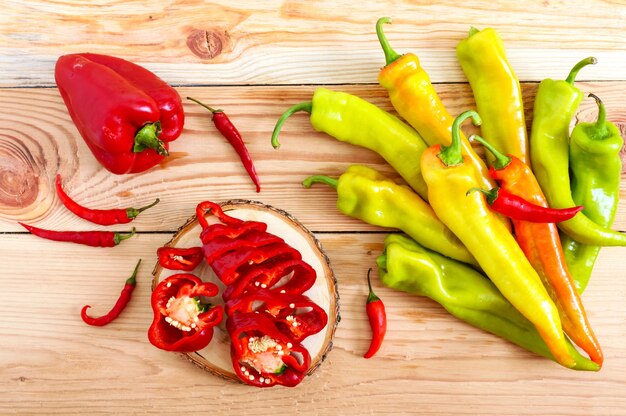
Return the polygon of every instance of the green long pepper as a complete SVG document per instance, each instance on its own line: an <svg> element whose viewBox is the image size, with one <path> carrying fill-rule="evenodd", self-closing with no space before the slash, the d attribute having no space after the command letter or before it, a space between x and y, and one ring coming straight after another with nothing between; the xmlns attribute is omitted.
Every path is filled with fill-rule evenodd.
<svg viewBox="0 0 626 416"><path fill-rule="evenodd" d="M503 338L523 348L542 356L554 360L553 356L532 323L517 311L504 297L490 280L480 273L468 266L427 249L405 236L393 234L386 237L383 254L377 260L381 282L387 287L420 296L425 296L440 304L452 315L474 326ZM587 371L599 371L599 366L579 353L568 340L567 346L576 364L572 369Z"/></svg>
<svg viewBox="0 0 626 416"><path fill-rule="evenodd" d="M533 120L530 142L530 151L532 168L551 208L565 208L577 205L572 198L569 174L569 128L570 122L583 97L582 91L572 85L579 70L587 65L596 63L596 58L589 57L576 64L565 81L546 79L540 83L535 100ZM570 220L558 223L559 229L576 241L585 244L601 246L626 246L626 235L599 225L580 212Z"/></svg>
<svg viewBox="0 0 626 416"><path fill-rule="evenodd" d="M316 131L323 132L341 141L369 149L381 155L421 197L426 200L428 196L427 188L421 173L420 156L428 146L417 132L397 117L356 96L342 92L337 92L322 88L316 88L311 101L297 104L288 109L279 119L274 129L271 140L272 146L276 148L280 147L278 136L283 125L287 118L297 112L302 111L310 113L310 124Z"/></svg>
<svg viewBox="0 0 626 416"><path fill-rule="evenodd" d="M316 175L306 178L302 185L308 188L315 183L324 183L336 189L337 193L337 208L343 214L363 221L373 225L400 229L425 246L450 257L477 267L477 262L456 236L437 217L432 208L407 186L397 184L390 179L371 168L359 165L352 165L337 180L326 176Z"/></svg>
<svg viewBox="0 0 626 416"><path fill-rule="evenodd" d="M583 212L590 220L603 227L611 227L618 207L620 181L622 166L620 155L623 142L619 129L612 123L606 120L606 111L603 103L597 96L590 94L596 101L599 110L597 122L589 123L580 123L573 129L570 140L569 156L571 177L572 197L575 203L585 206ZM579 292L583 292L587 285L601 247L596 245L588 245L580 243L566 235L562 233L561 240L567 264Z"/></svg>

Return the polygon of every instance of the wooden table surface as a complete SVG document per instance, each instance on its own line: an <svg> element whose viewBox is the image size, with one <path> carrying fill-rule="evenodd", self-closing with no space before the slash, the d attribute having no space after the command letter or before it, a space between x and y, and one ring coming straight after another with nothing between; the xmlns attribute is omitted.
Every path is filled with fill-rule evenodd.
<svg viewBox="0 0 626 416"><path fill-rule="evenodd" d="M610 119L626 131L626 2L597 0L508 2L504 1L233 1L171 0L162 2L101 0L94 2L0 0L0 287L0 414L303 414L555 415L626 415L626 248L603 248L583 300L605 355L605 366L598 374L571 371L454 319L434 302L375 285L388 309L388 333L381 351L371 360L362 359L370 334L364 309L367 269L374 266L387 231L342 216L335 207L335 193L326 186L303 189L299 182L310 174L340 175L351 163L365 164L394 176L391 168L374 153L339 142L312 129L306 115L293 116L284 127L280 151L271 148L269 138L276 119L289 105L309 99L317 85L352 92L390 111L387 94L377 83L377 74L384 61L373 27L378 17L389 14L395 21L385 30L397 52L416 51L452 115L474 106L471 91L456 60L455 47L471 26L497 28L506 44L508 57L522 83L529 121L538 80L548 77L563 78L576 61L593 54L600 62L580 72L578 87L603 98ZM146 333L152 317L149 295L156 248L168 241L201 200L221 201L235 198L255 199L288 211L316 234L326 250L338 280L342 316L332 350L320 368L296 388L257 389L222 380L194 366L180 355L157 350L148 342ZM255 161L264 189L257 195L231 146L215 130L206 111L186 100L186 125L167 162L141 174L114 176L97 164L71 121L54 83L53 66L59 55L84 51L116 55L143 65L177 87L182 97L191 96L226 110L238 126ZM53 179L58 172L65 178L67 191L85 205L105 208L143 205L160 196L161 203L135 220L139 235L112 249L98 249L42 240L24 232L17 220L56 230L88 230L94 227L68 213L54 194ZM86 326L79 317L80 307L89 302L96 313L105 311L118 296L122 283L140 256L144 261L133 300L117 321L102 329ZM591 120L596 113L594 100L585 98L576 119ZM622 198L614 228L626 231L626 201Z"/></svg>

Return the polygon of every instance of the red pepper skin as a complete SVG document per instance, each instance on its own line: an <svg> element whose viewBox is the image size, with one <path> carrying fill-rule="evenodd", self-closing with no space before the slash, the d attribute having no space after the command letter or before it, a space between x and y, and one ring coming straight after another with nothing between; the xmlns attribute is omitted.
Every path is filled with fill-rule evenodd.
<svg viewBox="0 0 626 416"><path fill-rule="evenodd" d="M94 247L113 247L117 245L122 241L131 237L135 234L135 227L131 230L130 234L121 234L117 232L107 231L56 231L43 229L18 222L31 233L39 237L55 241L69 242L86 245Z"/></svg>
<svg viewBox="0 0 626 416"><path fill-rule="evenodd" d="M202 251L202 247L183 248L165 247L161 247L157 249L157 255L159 264L163 267L170 270L191 271L197 267L203 259L204 256Z"/></svg>
<svg viewBox="0 0 626 416"><path fill-rule="evenodd" d="M168 143L178 137L182 131L184 120L184 113L180 97L174 89L148 70L123 59L102 55L85 53L60 56L55 67L55 78L57 86L75 125L88 146L98 161L108 170L116 174L143 172L161 162L168 153ZM146 143L135 152L136 136L139 130L150 125L150 147L145 148Z"/></svg>
<svg viewBox="0 0 626 416"><path fill-rule="evenodd" d="M197 103L210 111L212 115L212 121L220 133L227 139L239 156L248 174L256 186L256 190L257 194L261 190L259 178L253 163L252 159L238 130L225 113L219 109L214 109L190 97L186 98Z"/></svg>
<svg viewBox="0 0 626 416"><path fill-rule="evenodd" d="M81 311L81 318L86 324L94 326L102 326L106 325L118 317L122 311L123 311L130 300L133 292L136 286L136 277L139 266L141 262L140 258L131 276L127 279L119 297L112 309L105 315L96 318L88 316L87 311L91 306L86 304Z"/></svg>
<svg viewBox="0 0 626 416"><path fill-rule="evenodd" d="M302 295L294 295L266 289L260 289L227 302L226 307L226 312L228 316L240 313L258 312L272 318L277 328L296 342L300 342L309 336L321 331L327 325L327 315L323 309L306 296Z"/></svg>
<svg viewBox="0 0 626 416"><path fill-rule="evenodd" d="M514 220L541 223L556 223L568 220L584 209L583 205L569 208L559 209L555 209L535 204L524 199L502 188L494 188L488 191L477 188L468 190L468 194L473 191L479 191L485 194L487 202L494 211L499 213ZM492 178L495 173L490 172Z"/></svg>
<svg viewBox="0 0 626 416"><path fill-rule="evenodd" d="M370 268L367 273L369 292L366 304L366 311L372 332L372 339L368 351L363 355L366 359L371 358L380 348L385 337L387 324L385 307L382 301L374 293L371 286L370 275L372 269Z"/></svg>
<svg viewBox="0 0 626 416"><path fill-rule="evenodd" d="M151 304L154 314L154 318L148 332L148 339L156 347L167 351L186 352L194 352L205 348L211 340L213 335L213 328L221 322L223 315L223 306L209 306L208 310L197 310L197 320L188 314L188 321L181 322L180 317L185 315L185 307L192 303L198 304L197 297L212 297L218 295L218 287L210 282L204 282L194 274L180 273L168 277L159 283L152 293ZM177 321L172 321L173 316Z"/></svg>
<svg viewBox="0 0 626 416"><path fill-rule="evenodd" d="M151 204L138 209L134 208L99 210L86 208L73 200L67 195L63 189L60 174L56 175L56 191L59 198L65 207L79 217L96 224L108 226L109 225L129 223L137 217L143 211L155 205L160 201L158 198Z"/></svg>
<svg viewBox="0 0 626 416"><path fill-rule="evenodd" d="M226 324L231 340L231 357L234 369L238 377L247 384L258 387L271 387L277 384L289 387L295 386L301 382L310 366L311 359L307 349L299 343L294 341L276 327L273 320L264 315L252 312L250 313L237 313L230 316ZM263 372L252 367L246 360L254 357L247 345L251 336L260 337L265 335L269 336L279 344L283 353L280 357L286 368L281 374ZM300 359L291 353L300 354Z"/></svg>

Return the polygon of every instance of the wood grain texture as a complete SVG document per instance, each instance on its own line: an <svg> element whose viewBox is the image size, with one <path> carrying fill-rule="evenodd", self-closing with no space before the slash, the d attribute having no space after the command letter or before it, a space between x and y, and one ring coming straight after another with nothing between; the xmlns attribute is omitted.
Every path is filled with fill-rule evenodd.
<svg viewBox="0 0 626 416"><path fill-rule="evenodd" d="M253 158L261 179L262 192L257 194L232 147L215 129L206 110L188 100L185 104L186 124L182 136L171 145L172 156L159 166L138 175L112 175L98 164L73 125L56 89L0 89L0 125L10 126L0 133L0 190L0 231L24 231L14 220L27 220L43 228L88 230L94 226L67 211L54 195L54 178L57 172L62 175L67 193L83 205L102 208L146 205L158 196L162 200L157 206L141 214L133 224L141 231L174 230L191 215L200 200L254 199L285 209L314 231L364 231L378 229L340 215L335 206L336 198L333 189L320 185L305 190L299 183L311 173L338 176L351 164L365 164L400 180L384 160L371 151L340 142L325 134L314 131L306 114L294 115L287 121L280 136L282 146L277 151L270 146L270 138L275 122L283 111L293 104L310 99L315 86L294 87L238 87L178 88L182 97L191 96L225 109L239 128ZM606 104L609 119L622 127L626 138L626 106L623 93L626 82L578 83L584 91L597 93ZM438 86L441 98L453 115L474 106L468 85L444 84ZM344 85L332 88L353 93L391 112L391 106L384 90L377 86ZM584 100L577 115L579 121L595 119L597 113L595 101L589 98ZM527 82L523 87L528 127L532 117L532 104L537 84ZM626 206L623 202L615 224L616 229L626 230ZM626 183L621 193L626 198ZM113 228L127 230L129 225Z"/></svg>
<svg viewBox="0 0 626 416"><path fill-rule="evenodd" d="M171 233L142 235L127 244L105 252L85 247L73 249L73 258L68 258L66 245L43 241L36 245L45 255L35 263L32 258L32 237L21 235L3 235L3 257L12 259L11 275L1 274L0 311L0 414L64 414L152 414L211 408L214 414L352 414L381 413L532 415L545 414L590 415L619 415L626 407L626 365L625 334L626 312L623 307L626 279L616 279L616 270L623 274L620 249L604 250L584 298L591 321L605 351L606 365L599 374L572 372L452 318L440 306L428 300L388 289L375 282L375 290L388 306L388 334L380 352L368 361L361 357L368 345L369 330L364 309L367 290L365 279L367 268L373 266L386 234L321 234L319 238L330 259L339 282L342 316L332 350L317 372L293 390L278 388L262 391L223 380L197 368L179 355L158 350L150 345L145 334L153 316L149 304L151 273L156 248L170 239ZM93 305L93 314L104 312L113 302L139 256L144 260L132 301L117 321L106 327L96 328L83 324L78 313L85 302Z"/></svg>
<svg viewBox="0 0 626 416"><path fill-rule="evenodd" d="M340 175L351 163L365 164L400 179L379 156L313 131L306 114L292 116L282 129L280 150L272 149L269 140L275 121L288 106L308 99L319 84L352 93L392 111L387 95L375 80L384 60L373 30L376 19L388 14L395 22L384 29L397 52L416 51L452 115L474 106L471 92L453 51L470 26L497 28L506 44L507 55L522 83L528 127L538 80L548 77L563 78L575 62L594 54L600 63L581 71L578 86L601 97L626 139L626 3L622 0L537 0L521 2L471 0L467 2L383 0L377 2L284 0L219 2L200 0L134 1L0 0L0 88L0 133L0 353L0 414L64 415L197 413L274 415L283 414L582 415L626 415L626 283L622 248L603 248L583 300L605 355L605 367L598 373L573 372L454 319L434 302L385 288L375 281L375 292L385 301L389 321L387 338L376 358L363 360L370 334L365 309L367 268L374 266L387 231L340 215L333 190L321 185L305 190L299 184L308 174ZM149 344L146 333L152 319L149 297L156 248L168 242L202 199L221 201L238 198L257 200L284 209L316 233L328 255L338 281L341 315L331 352L313 376L294 389L260 390L225 381L197 368L180 355L161 351ZM213 127L206 110L185 101L187 121L182 137L172 144L172 156L162 164L143 174L114 176L98 165L72 123L58 93L52 75L59 55L87 50L120 56L144 65L177 87L182 97L191 96L226 110L241 132L260 173L263 190L258 195L231 146ZM54 174L62 174L67 192L82 204L99 208L140 206L160 197L161 203L137 217L138 235L109 250L48 241L26 234L15 221L23 220L45 228L86 230L97 228L65 211L54 194ZM104 328L92 328L80 321L80 307L89 302L95 315L109 309L139 257L144 260L133 300L117 321ZM626 185L622 185L615 229L626 231ZM592 120L596 113L594 100L584 99L576 120Z"/></svg>
<svg viewBox="0 0 626 416"><path fill-rule="evenodd" d="M581 80L625 80L626 5L621 1L593 0L575 3L553 0L496 3L472 0L459 5L457 1L382 1L376 2L283 0L259 1L250 0L228 3L198 0L169 0L156 3L136 1L105 0L94 2L27 0L21 1L1 0L0 5L0 86L41 86L54 84L53 71L55 60L62 54L88 51L116 55L143 64L169 82L176 84L231 84L376 83L376 70L385 63L373 29L377 18L387 15L395 18L395 24L387 29L390 41L399 52L415 51L435 82L466 81L455 57L455 48L471 26L496 28L504 39L509 60L521 80L530 81L551 77L564 77L574 63L586 56L595 55L601 64L582 73Z"/></svg>

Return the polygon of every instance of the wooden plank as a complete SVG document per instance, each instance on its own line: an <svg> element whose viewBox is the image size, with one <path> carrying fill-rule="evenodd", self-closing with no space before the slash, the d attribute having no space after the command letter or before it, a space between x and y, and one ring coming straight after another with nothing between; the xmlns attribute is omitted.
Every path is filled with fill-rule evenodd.
<svg viewBox="0 0 626 416"><path fill-rule="evenodd" d="M373 83L384 60L375 35L374 25L378 17L389 15L395 18L395 26L387 28L389 39L399 52L416 51L435 82L461 82L466 81L455 57L455 47L472 25L481 28L493 26L502 34L512 66L522 81L534 81L549 77L563 77L574 63L586 56L596 55L601 64L585 70L580 79L593 80L625 80L626 55L624 51L626 7L621 1L549 2L536 0L517 4L508 2L499 6L475 0L464 2L462 8L457 1L419 2L336 2L328 0L313 3L299 0L257 2L250 0L229 4L173 0L158 3L109 0L85 2L27 0L18 2L1 0L0 36L0 86L54 86L54 63L61 54L89 51L120 56L144 65L171 83L179 85L236 84L298 84Z"/></svg>
<svg viewBox="0 0 626 416"><path fill-rule="evenodd" d="M29 221L45 228L86 230L94 227L67 211L54 195L54 178L57 172L62 175L68 193L84 205L101 208L145 205L158 196L162 203L140 215L134 223L140 231L173 230L194 212L195 205L201 200L254 199L283 208L297 217L315 231L360 231L377 229L340 215L335 206L335 193L329 188L319 185L307 190L299 183L310 174L340 175L351 163L366 164L398 179L392 169L374 152L337 141L324 134L315 132L305 114L294 115L285 125L280 137L282 145L279 150L272 149L269 139L275 122L281 113L292 104L310 99L314 86L294 87L241 87L179 88L183 97L190 95L225 109L239 128L253 157L262 182L262 192L257 194L233 149L214 127L207 112L199 106L186 101L186 126L182 136L173 143L170 161L145 173L133 175L113 175L98 165L73 125L56 89L0 89L0 167L4 173L0 178L0 231L24 231L15 220ZM597 93L606 103L609 119L620 125L626 137L626 103L623 92L626 82L579 83L584 91ZM472 106L471 92L467 85L443 84L436 87L452 114L456 114ZM388 110L392 110L385 92L378 86L353 86L335 87L358 95ZM577 120L592 120L596 115L596 105L592 99L585 99L577 116ZM529 124L532 116L532 104L537 84L527 83L522 85ZM621 203L615 226L618 230L626 230L626 204ZM622 188L622 196L626 196L626 183ZM117 231L129 226L116 226Z"/></svg>
<svg viewBox="0 0 626 416"><path fill-rule="evenodd" d="M375 290L388 306L388 335L378 355L367 361L361 357L368 345L369 330L364 308L367 291L364 277L368 267L373 267L385 234L319 234L339 281L342 319L337 330L334 347L318 371L293 390L281 388L261 390L227 382L202 371L176 354L161 351L148 344L146 332L152 318L149 302L151 273L156 248L171 237L170 233L142 235L126 243L124 248L98 249L72 246L71 257L67 245L38 240L26 235L2 235L2 257L10 260L10 273L1 273L0 307L0 414L55 414L154 413L177 412L183 409L210 409L214 413L274 415L278 413L295 414L355 414L367 409L375 413L472 414L522 415L551 414L585 415L594 414L621 414L626 406L626 360L623 299L626 292L626 280L618 277L623 273L622 249L604 249L584 299L592 323L605 352L605 367L598 373L583 373L567 370L454 319L431 301L387 289L375 282ZM83 324L78 313L85 302L93 305L93 314L104 312L116 298L123 282L140 256L144 261L132 302L117 321L106 327L96 328Z"/></svg>

